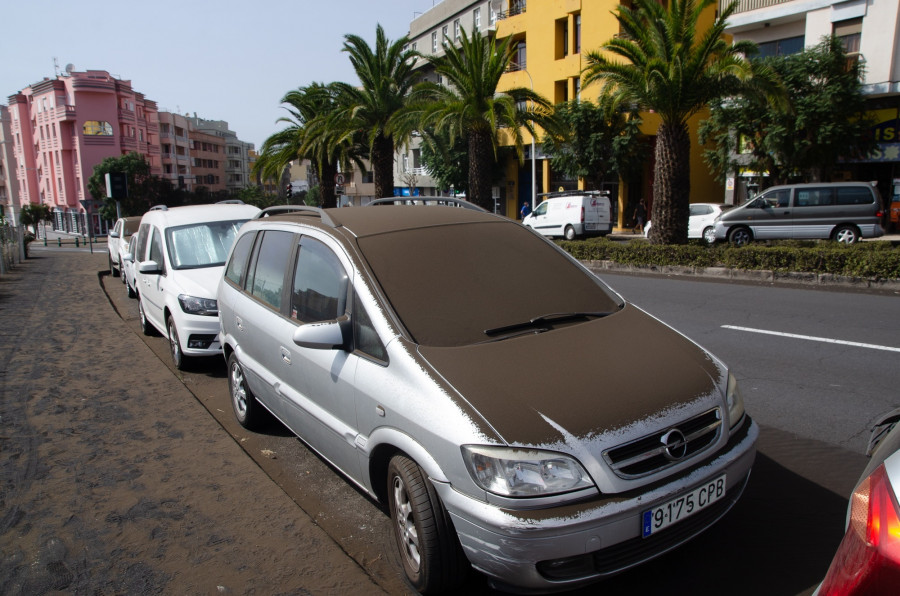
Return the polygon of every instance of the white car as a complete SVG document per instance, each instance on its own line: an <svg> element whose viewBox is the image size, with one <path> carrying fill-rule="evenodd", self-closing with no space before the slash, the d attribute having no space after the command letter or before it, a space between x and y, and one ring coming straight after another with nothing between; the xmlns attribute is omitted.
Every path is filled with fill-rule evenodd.
<svg viewBox="0 0 900 596"><path fill-rule="evenodd" d="M121 255L124 253L131 235L137 232L141 220L140 216L119 218L116 222L113 228L109 232L107 237L108 259L110 272L114 277L118 277L121 273Z"/></svg>
<svg viewBox="0 0 900 596"><path fill-rule="evenodd" d="M563 237L568 240L591 235L605 236L611 232L613 226L610 201L608 191L564 191L549 194L545 200L523 219L522 224L545 236L556 237Z"/></svg>
<svg viewBox="0 0 900 596"><path fill-rule="evenodd" d="M121 269L121 276L126 287L129 298L136 298L137 294L135 288L134 253L137 241L137 234L131 236L126 251L122 254L120 259Z"/></svg>
<svg viewBox="0 0 900 596"><path fill-rule="evenodd" d="M718 203L694 203L689 205L690 211L688 225L688 239L703 239L706 244L712 244L716 241L715 228L715 221L718 216L725 211L733 207L733 205ZM644 237L648 236L652 223L648 221L644 228Z"/></svg>
<svg viewBox="0 0 900 596"><path fill-rule="evenodd" d="M138 295L141 326L144 334L151 335L158 331L168 338L174 363L177 368L183 368L187 357L220 355L221 349L216 291L228 253L241 225L259 212L257 208L235 200L213 204L168 208L164 206L156 206L142 216L134 256L135 284Z"/></svg>

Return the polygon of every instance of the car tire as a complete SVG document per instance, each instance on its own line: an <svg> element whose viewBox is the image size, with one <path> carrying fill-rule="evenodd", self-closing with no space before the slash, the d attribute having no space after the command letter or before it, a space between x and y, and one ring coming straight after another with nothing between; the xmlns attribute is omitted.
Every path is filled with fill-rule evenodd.
<svg viewBox="0 0 900 596"><path fill-rule="evenodd" d="M131 284L126 280L127 296L130 298L135 298L138 296L137 295Z"/></svg>
<svg viewBox="0 0 900 596"><path fill-rule="evenodd" d="M228 383L231 399L232 409L239 424L244 428L251 430L256 428L263 413L263 408L257 401L247 385L243 369L234 352L227 359L228 373Z"/></svg>
<svg viewBox="0 0 900 596"><path fill-rule="evenodd" d="M147 318L143 306L142 301L138 296L139 302L139 316L140 324L142 332L145 336L154 336L158 334L155 328L149 321Z"/></svg>
<svg viewBox="0 0 900 596"><path fill-rule="evenodd" d="M854 226L848 225L842 225L835 229L832 235L833 240L839 243L850 245L858 242L860 237L860 233Z"/></svg>
<svg viewBox="0 0 900 596"><path fill-rule="evenodd" d="M716 239L715 231L714 227L710 226L703 230L702 235L703 241L708 245L712 245L715 243Z"/></svg>
<svg viewBox="0 0 900 596"><path fill-rule="evenodd" d="M408 580L416 590L422 593L436 593L450 590L461 583L467 574L469 566L460 546L450 518L433 487L417 464L412 460L402 455L396 455L390 461L388 468L388 499L394 536L404 570Z"/></svg>
<svg viewBox="0 0 900 596"><path fill-rule="evenodd" d="M567 224L564 231L564 236L566 240L571 241L575 239L576 237L575 231L573 226Z"/></svg>
<svg viewBox="0 0 900 596"><path fill-rule="evenodd" d="M120 273L119 272L114 265L111 259L111 256L108 256L108 263L111 275L114 277L119 277Z"/></svg>
<svg viewBox="0 0 900 596"><path fill-rule="evenodd" d="M167 319L167 334L171 353L175 367L179 370L183 370L185 365L185 356L180 345L178 333L173 319L170 314Z"/></svg>
<svg viewBox="0 0 900 596"><path fill-rule="evenodd" d="M753 238L752 233L749 228L742 226L737 226L728 231L728 241L735 246L744 246L750 243Z"/></svg>

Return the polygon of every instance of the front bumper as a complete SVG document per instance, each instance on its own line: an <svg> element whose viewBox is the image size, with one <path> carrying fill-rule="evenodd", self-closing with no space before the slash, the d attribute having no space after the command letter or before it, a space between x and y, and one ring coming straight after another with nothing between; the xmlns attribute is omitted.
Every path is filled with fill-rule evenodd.
<svg viewBox="0 0 900 596"><path fill-rule="evenodd" d="M472 565L505 589L522 593L570 589L622 571L667 552L708 528L727 512L743 492L756 454L758 426L747 416L743 424L716 456L671 479L632 492L549 509L527 510L504 510L461 494L447 484L435 483L441 498L451 516L462 546ZM641 538L642 512L706 482L724 472L727 478L727 495L714 505L647 538Z"/></svg>
<svg viewBox="0 0 900 596"><path fill-rule="evenodd" d="M175 319L176 326L182 351L187 356L203 356L218 355L222 353L222 348L219 335L220 329L219 318L215 316L204 316L182 313L181 317Z"/></svg>

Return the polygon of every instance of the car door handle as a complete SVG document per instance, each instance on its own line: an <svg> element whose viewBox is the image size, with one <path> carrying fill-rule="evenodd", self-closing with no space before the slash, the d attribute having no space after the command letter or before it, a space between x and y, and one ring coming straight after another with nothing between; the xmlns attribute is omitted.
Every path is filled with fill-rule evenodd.
<svg viewBox="0 0 900 596"><path fill-rule="evenodd" d="M286 364L290 365L291 363L290 353L286 348L282 347L280 347L281 358Z"/></svg>
<svg viewBox="0 0 900 596"><path fill-rule="evenodd" d="M235 318L235 324L239 331L244 331L243 322L241 318L237 316Z"/></svg>

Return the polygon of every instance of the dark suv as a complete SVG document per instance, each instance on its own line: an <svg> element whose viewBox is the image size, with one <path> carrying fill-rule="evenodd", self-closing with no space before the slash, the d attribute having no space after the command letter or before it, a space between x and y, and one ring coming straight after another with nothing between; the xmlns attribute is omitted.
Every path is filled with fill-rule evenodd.
<svg viewBox="0 0 900 596"><path fill-rule="evenodd" d="M252 428L266 409L371 496L388 506L405 574L416 589L427 592L453 588L471 565L487 575L493 585L523 591L565 590L620 571L676 547L714 523L730 509L744 489L756 451L758 428L745 412L736 381L722 362L655 318L628 303L553 243L511 220L482 211L441 206L396 206L320 210L300 207L292 213L263 212L240 229L218 290L222 344L227 359L232 406L240 424Z"/></svg>

